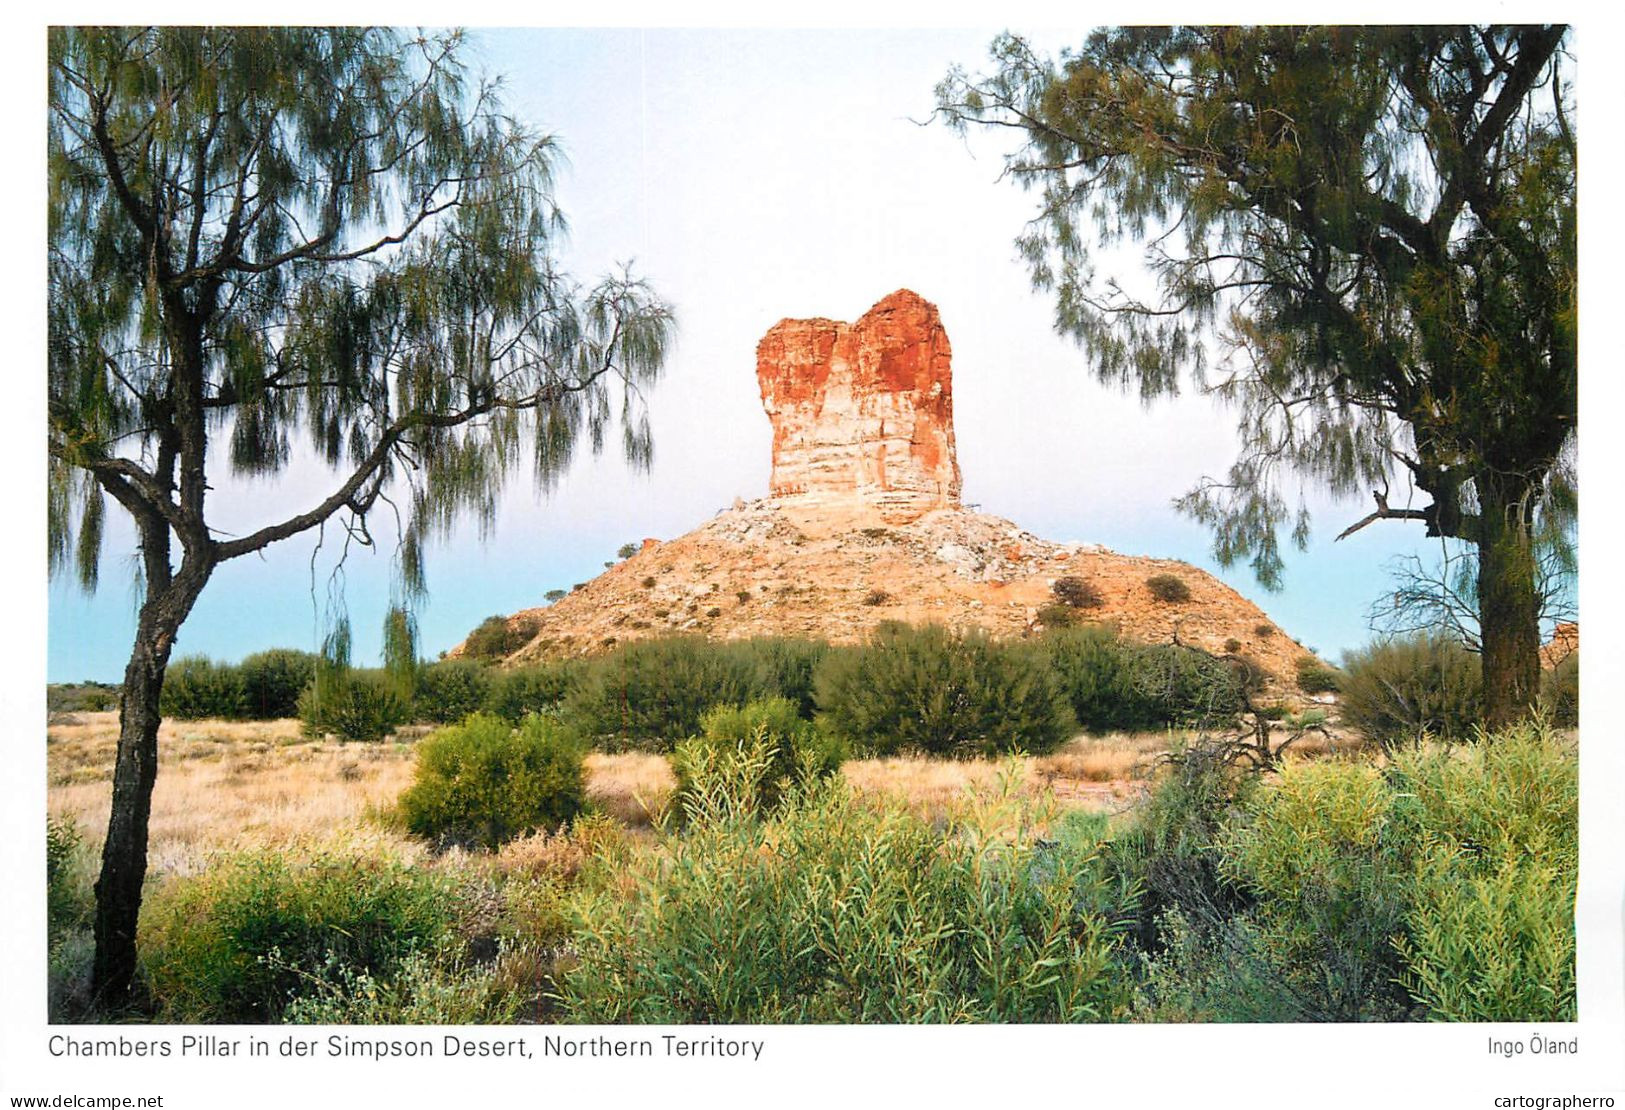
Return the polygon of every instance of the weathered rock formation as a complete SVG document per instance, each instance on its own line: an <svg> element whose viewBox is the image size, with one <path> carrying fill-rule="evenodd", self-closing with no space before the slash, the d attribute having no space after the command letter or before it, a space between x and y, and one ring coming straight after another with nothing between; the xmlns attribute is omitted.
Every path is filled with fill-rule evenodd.
<svg viewBox="0 0 1625 1110"><path fill-rule="evenodd" d="M901 289L882 300L852 324L825 319L783 320L767 332L757 347L757 372L763 403L773 427L771 494L775 501L797 508L871 511L890 524L906 523L933 509L958 507L961 483L955 448L952 409L951 347L935 307L911 291Z"/></svg>
<svg viewBox="0 0 1625 1110"><path fill-rule="evenodd" d="M1092 588L1098 603L1076 618L1112 624L1136 640L1185 643L1216 653L1241 652L1259 663L1279 692L1295 697L1295 666L1310 654L1245 597L1197 568L1175 561L1117 554L1097 545L1052 543L997 517L962 509L953 428L950 347L935 307L904 289L890 295L852 325L825 319L780 321L758 344L758 381L774 435L770 497L736 504L687 534L668 541L645 540L638 552L550 606L517 614L533 629L531 641L508 662L587 654L630 640L668 634L698 634L720 639L787 634L845 643L863 640L884 620L978 627L1000 636L1021 637L1043 631L1060 578L1080 578ZM1173 574L1186 584L1190 597L1175 603L1161 602L1148 586L1148 578Z"/></svg>

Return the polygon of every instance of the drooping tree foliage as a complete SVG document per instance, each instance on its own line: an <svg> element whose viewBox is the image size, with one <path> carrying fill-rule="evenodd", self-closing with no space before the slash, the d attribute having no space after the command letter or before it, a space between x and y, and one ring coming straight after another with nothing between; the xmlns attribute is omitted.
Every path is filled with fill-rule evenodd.
<svg viewBox="0 0 1625 1110"><path fill-rule="evenodd" d="M95 587L108 496L131 515L140 547L143 598L125 682L111 813L97 894L95 990L106 1005L128 996L157 754L158 695L176 632L217 566L336 519L364 542L379 514L400 522L398 560L407 592L422 589L422 542L469 511L489 527L503 479L528 458L543 485L559 474L582 436L597 450L618 420L630 458L646 463L650 448L635 389L659 371L672 327L668 308L625 271L583 288L558 269L552 249L564 225L549 191L557 144L504 114L496 85L469 77L457 34L413 38L375 29L53 28L49 38L49 362L50 540L53 570L74 566L86 588ZM311 452L332 470L331 491L300 512L228 534L217 530L222 468L237 475L274 475Z"/></svg>
<svg viewBox="0 0 1625 1110"><path fill-rule="evenodd" d="M1413 520L1470 551L1489 720L1498 724L1527 711L1537 697L1543 542L1564 542L1576 513L1576 145L1562 27L1177 28L1100 30L1078 52L1047 60L1012 34L995 40L990 75L952 71L938 88L938 115L954 128L1009 127L1022 143L1006 160L1007 175L1040 195L1039 212L1018 242L1038 288L1054 296L1057 329L1084 345L1101 379L1136 385L1147 399L1176 391L1185 370L1238 407L1244 449L1225 478L1204 480L1179 505L1215 530L1215 555L1226 564L1247 557L1264 585L1279 584L1281 530L1306 545L1309 513L1288 495L1307 480L1340 495L1375 490L1376 510L1343 534L1378 519ZM1126 241L1143 242L1155 289L1136 289L1099 268L1100 251ZM1398 476L1419 504L1390 502L1390 479Z"/></svg>

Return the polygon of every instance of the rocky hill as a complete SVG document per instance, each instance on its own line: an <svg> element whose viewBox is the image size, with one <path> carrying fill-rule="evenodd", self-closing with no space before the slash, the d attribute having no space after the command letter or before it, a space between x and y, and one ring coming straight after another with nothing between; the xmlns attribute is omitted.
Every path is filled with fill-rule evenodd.
<svg viewBox="0 0 1625 1110"><path fill-rule="evenodd" d="M953 435L951 351L935 307L907 290L891 294L853 325L822 319L781 321L758 344L758 381L774 434L770 497L734 506L687 534L667 541L645 540L641 551L550 606L515 613L509 622L534 628L534 637L508 661L597 652L630 639L673 633L702 634L716 639L784 634L856 642L885 620L981 627L1001 637L1040 632L1058 580L1074 577L1087 584L1089 606L1068 610L1076 619L1114 623L1129 637L1250 655L1285 688L1305 651L1249 600L1203 571L1182 562L1118 554L1099 546L1049 542L1004 519L963 509ZM1172 575L1189 591L1183 600L1160 600L1147 580Z"/></svg>

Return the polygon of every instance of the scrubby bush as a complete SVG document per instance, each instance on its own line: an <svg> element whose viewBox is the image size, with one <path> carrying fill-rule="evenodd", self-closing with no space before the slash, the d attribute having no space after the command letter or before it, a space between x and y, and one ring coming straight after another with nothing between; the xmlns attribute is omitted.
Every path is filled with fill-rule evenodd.
<svg viewBox="0 0 1625 1110"><path fill-rule="evenodd" d="M1089 609L1102 607L1104 599L1095 585L1087 580L1073 576L1064 576L1055 580L1051 587L1051 593L1057 603L1073 609Z"/></svg>
<svg viewBox="0 0 1625 1110"><path fill-rule="evenodd" d="M1426 634L1378 641L1365 648L1345 654L1341 690L1342 720L1387 747L1402 743L1418 744L1424 735L1449 740L1468 738L1482 716L1482 680L1479 660L1456 639L1444 634Z"/></svg>
<svg viewBox="0 0 1625 1110"><path fill-rule="evenodd" d="M199 876L167 879L143 908L144 970L162 1020L185 1023L248 1023L280 1020L288 1003L315 976L334 976L340 969L354 975L389 975L411 952L431 950L450 936L450 885L437 875L364 855L338 855L295 859L267 849L218 861Z"/></svg>
<svg viewBox="0 0 1625 1110"><path fill-rule="evenodd" d="M1160 602L1172 604L1188 601L1191 595L1188 585L1180 578L1171 574L1158 574L1147 578L1146 584L1153 597Z"/></svg>
<svg viewBox="0 0 1625 1110"><path fill-rule="evenodd" d="M869 591L863 599L863 604L867 606L876 607L887 605L891 603L893 599L891 594L883 589L876 588Z"/></svg>
<svg viewBox="0 0 1625 1110"><path fill-rule="evenodd" d="M501 718L476 713L462 724L439 730L417 745L415 779L398 803L406 826L414 834L447 842L495 846L520 835L540 829L555 829L580 813L584 797L583 749L578 739L552 719L532 716L516 729Z"/></svg>
<svg viewBox="0 0 1625 1110"><path fill-rule="evenodd" d="M538 626L534 618L524 617L509 618L499 614L487 618L471 632L464 642L463 651L469 658L491 660L503 658L520 649L534 637Z"/></svg>
<svg viewBox="0 0 1625 1110"><path fill-rule="evenodd" d="M669 751L676 741L699 731L701 715L714 704L741 704L763 693L758 670L743 653L723 651L699 637L670 637L633 641L587 663L578 682L563 702L563 716L586 737L604 745L631 744Z"/></svg>
<svg viewBox="0 0 1625 1110"><path fill-rule="evenodd" d="M247 701L241 675L236 667L214 661L202 656L188 656L173 661L167 668L160 697L160 711L164 716L182 719L220 718L238 719L246 715Z"/></svg>
<svg viewBox="0 0 1625 1110"><path fill-rule="evenodd" d="M1423 835L1418 839L1415 890L1401 947L1406 962L1404 983L1431 1019L1458 1021L1573 1021L1576 1003L1574 914L1578 871L1578 759L1574 745L1542 725L1523 725L1493 734L1465 752L1427 751L1398 753L1389 781L1398 803L1415 809Z"/></svg>
<svg viewBox="0 0 1625 1110"><path fill-rule="evenodd" d="M760 757L746 746L707 768L696 792L707 801L665 854L634 857L615 887L583 899L577 908L576 965L559 983L567 1018L592 1023L1067 1021L1111 1020L1127 1012L1129 980L1120 943L1121 893L1102 877L1094 851L1039 844L1013 775L996 795L982 797L945 831L885 801L857 803L839 777L799 787L765 820L747 800L758 782Z"/></svg>
<svg viewBox="0 0 1625 1110"><path fill-rule="evenodd" d="M834 651L821 663L816 676L817 701L825 724L859 753L887 755L902 751L961 757L1017 750L1040 753L1054 748L1074 730L1072 715L1043 653L1025 645L998 644L978 629L955 633L938 626L885 625L864 646Z"/></svg>
<svg viewBox="0 0 1625 1110"><path fill-rule="evenodd" d="M471 659L447 659L419 668L412 713L416 719L438 723L456 723L485 707L490 695L492 684L491 674L486 666Z"/></svg>
<svg viewBox="0 0 1625 1110"><path fill-rule="evenodd" d="M81 832L72 818L49 818L46 831L48 940L53 950L64 936L74 930L88 926L94 910L94 898L92 885L93 865L85 848Z"/></svg>
<svg viewBox="0 0 1625 1110"><path fill-rule="evenodd" d="M1060 603L1051 603L1038 608L1035 615L1037 622L1047 630L1070 628L1078 623L1077 613L1070 607Z"/></svg>
<svg viewBox="0 0 1625 1110"><path fill-rule="evenodd" d="M1298 658L1295 665L1296 682L1299 690L1306 694L1335 693L1341 689L1341 676L1337 670L1325 665L1313 657L1305 655Z"/></svg>
<svg viewBox="0 0 1625 1110"><path fill-rule="evenodd" d="M516 724L532 713L550 713L556 711L579 674L582 666L575 660L556 660L492 673L484 707L486 711Z"/></svg>
<svg viewBox="0 0 1625 1110"><path fill-rule="evenodd" d="M759 637L746 640L734 641L718 646L723 653L741 655L754 670L756 691L751 697L783 697L794 703L800 716L809 720L814 717L816 710L814 678L816 667L830 649L826 642L789 637Z"/></svg>
<svg viewBox="0 0 1625 1110"><path fill-rule="evenodd" d="M238 667L243 689L245 715L257 719L277 719L296 716L299 696L314 678L317 656L313 653L289 649L272 649L247 656Z"/></svg>
<svg viewBox="0 0 1625 1110"><path fill-rule="evenodd" d="M1541 681L1541 701L1542 709L1554 725L1567 728L1577 727L1579 723L1579 653L1575 651L1566 656L1553 667L1542 672Z"/></svg>
<svg viewBox="0 0 1625 1110"><path fill-rule="evenodd" d="M308 736L318 737L330 734L342 741L361 742L382 740L411 718L411 704L401 693L397 682L383 672L347 669L322 671L319 667L317 678L300 696L297 706L303 732Z"/></svg>
<svg viewBox="0 0 1625 1110"><path fill-rule="evenodd" d="M1122 639L1111 627L1096 625L1056 631L1045 637L1042 644L1060 687L1081 726L1091 732L1132 731L1175 726L1205 726L1227 723L1241 710L1241 677L1237 668L1199 651L1174 645L1145 645Z"/></svg>
<svg viewBox="0 0 1625 1110"><path fill-rule="evenodd" d="M760 752L760 778L752 785L751 798L760 809L774 808L791 782L808 777L825 777L838 773L846 746L801 717L795 702L776 696L739 706L715 706L703 715L700 734L677 745L672 763L678 783L674 797L678 814L686 816L696 782L705 778L705 769L737 750L748 748Z"/></svg>
<svg viewBox="0 0 1625 1110"><path fill-rule="evenodd" d="M282 1012L281 1019L292 1024L350 1025L413 1024L459 1025L512 1023L521 1017L526 1001L524 994L503 981L496 966L472 964L450 951L431 952L411 951L385 973L327 964L304 976L303 985Z"/></svg>

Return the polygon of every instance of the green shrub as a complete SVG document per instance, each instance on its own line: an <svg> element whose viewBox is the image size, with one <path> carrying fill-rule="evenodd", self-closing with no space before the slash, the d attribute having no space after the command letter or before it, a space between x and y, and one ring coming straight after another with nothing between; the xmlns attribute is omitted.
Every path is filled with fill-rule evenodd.
<svg viewBox="0 0 1625 1110"><path fill-rule="evenodd" d="M1137 731L1174 726L1201 727L1229 722L1241 709L1241 682L1236 668L1204 653L1174 645L1146 645L1123 640L1109 627L1094 625L1057 631L1044 637L1043 644L1060 689L1068 700L1080 726L1092 732Z"/></svg>
<svg viewBox="0 0 1625 1110"><path fill-rule="evenodd" d="M484 710L516 724L532 713L555 713L580 674L581 664L573 660L557 660L492 673Z"/></svg>
<svg viewBox="0 0 1625 1110"><path fill-rule="evenodd" d="M1104 599L1095 585L1081 578L1073 576L1064 576L1055 580L1051 587L1051 593L1057 603L1072 609L1089 609L1102 607Z"/></svg>
<svg viewBox="0 0 1625 1110"><path fill-rule="evenodd" d="M820 665L816 677L817 701L827 727L859 752L883 756L905 751L960 757L1018 750L1038 753L1053 749L1074 730L1072 715L1042 652L1023 645L998 644L978 629L956 634L934 624L917 628L887 624L864 646L831 652Z"/></svg>
<svg viewBox="0 0 1625 1110"><path fill-rule="evenodd" d="M501 615L494 615L487 618L470 633L463 643L463 653L471 659L491 660L503 658L525 646L536 634L538 625L534 618L524 617L509 618Z"/></svg>
<svg viewBox="0 0 1625 1110"><path fill-rule="evenodd" d="M458 722L487 706L492 686L491 673L485 665L470 659L447 659L418 669L413 711L415 719L443 723Z"/></svg>
<svg viewBox="0 0 1625 1110"><path fill-rule="evenodd" d="M353 974L388 975L412 952L433 949L450 936L450 885L434 874L365 856L324 856L298 860L273 851L259 851L219 861L199 876L166 880L144 906L142 927L144 968L152 994L164 1021L187 1023L247 1023L279 1020L291 998L302 991L313 976L332 976L343 970Z"/></svg>
<svg viewBox="0 0 1625 1110"><path fill-rule="evenodd" d="M1403 934L1410 898L1414 848L1420 832L1413 815L1395 804L1394 791L1372 766L1340 763L1300 763L1287 766L1271 788L1256 792L1246 820L1231 821L1217 844L1225 875L1257 897L1249 918L1255 961L1273 972L1278 988L1277 1019L1305 1021L1399 1020L1409 1015L1411 1001L1399 984L1402 961L1395 941Z"/></svg>
<svg viewBox="0 0 1625 1110"><path fill-rule="evenodd" d="M552 830L574 818L581 811L584 795L583 750L577 739L555 721L532 715L517 729L501 719L487 714L473 714L463 724L438 730L418 745L414 781L398 803L406 825L412 833L446 842L496 846L519 835L542 829Z"/></svg>
<svg viewBox="0 0 1625 1110"><path fill-rule="evenodd" d="M94 863L85 847L81 832L72 818L48 818L46 828L48 941L53 950L63 937L75 930L88 927L94 912Z"/></svg>
<svg viewBox="0 0 1625 1110"><path fill-rule="evenodd" d="M346 1024L353 1025L408 1024L462 1025L512 1023L520 1018L526 1000L522 994L501 981L494 967L470 964L449 951L429 952L411 951L386 973L355 969L331 963L303 976L304 983L282 1012L282 1020L292 1024Z"/></svg>
<svg viewBox="0 0 1625 1110"><path fill-rule="evenodd" d="M182 719L220 718L239 719L246 715L247 701L241 674L237 668L228 664L217 663L203 656L189 656L172 661L166 670L163 688L160 695L160 711L164 716Z"/></svg>
<svg viewBox="0 0 1625 1110"><path fill-rule="evenodd" d="M304 734L315 737L330 734L342 741L380 741L411 718L410 702L401 695L397 683L381 672L345 669L322 674L301 694L296 706Z"/></svg>
<svg viewBox="0 0 1625 1110"><path fill-rule="evenodd" d="M1300 656L1295 665L1296 680L1299 690L1307 694L1336 693L1341 689L1341 676L1337 670L1323 664L1312 656Z"/></svg>
<svg viewBox="0 0 1625 1110"><path fill-rule="evenodd" d="M751 697L783 697L794 703L800 716L811 721L816 712L815 670L829 650L829 644L819 641L787 637L759 637L746 640L732 641L717 647L722 653L742 656L753 670L755 690Z"/></svg>
<svg viewBox="0 0 1625 1110"><path fill-rule="evenodd" d="M1119 941L1120 895L1101 875L1096 855L1037 843L1013 774L1005 775L1001 791L970 806L961 822L942 830L886 801L858 803L839 776L800 786L765 820L751 800L765 759L760 745L747 744L722 753L694 786L703 803L667 853L637 855L613 889L591 893L577 904L575 946L580 961L559 983L566 1018L595 1024L964 1021L1099 1021L1120 1017L1129 1003L1129 982Z"/></svg>
<svg viewBox="0 0 1625 1110"><path fill-rule="evenodd" d="M1400 948L1406 962L1404 983L1431 1019L1457 1021L1574 1021L1576 1002L1574 914L1578 871L1578 761L1575 746L1543 725L1522 725L1490 735L1464 752L1430 751L1398 753L1390 781L1397 797L1415 808L1423 836L1418 840L1415 892Z"/></svg>
<svg viewBox="0 0 1625 1110"><path fill-rule="evenodd" d="M278 719L296 716L299 696L314 678L317 656L313 653L289 649L273 649L246 656L238 667L244 692L245 714L253 719Z"/></svg>
<svg viewBox="0 0 1625 1110"><path fill-rule="evenodd" d="M838 773L846 747L800 716L796 703L776 696L739 706L715 706L703 715L701 734L677 745L672 763L678 784L674 799L679 814L685 814L695 780L723 753L756 743L767 753L760 781L755 784L753 793L757 805L765 810L777 805L790 783L802 777L825 777Z"/></svg>
<svg viewBox="0 0 1625 1110"><path fill-rule="evenodd" d="M1039 607L1035 615L1037 622L1047 630L1071 628L1078 623L1078 617L1071 607L1057 602Z"/></svg>
<svg viewBox="0 0 1625 1110"><path fill-rule="evenodd" d="M1541 702L1543 711L1556 726L1567 728L1577 727L1579 723L1579 652L1574 650L1553 667L1541 673Z"/></svg>
<svg viewBox="0 0 1625 1110"><path fill-rule="evenodd" d="M1480 660L1455 639L1444 634L1425 634L1412 637L1380 641L1344 656L1341 702L1343 721L1371 739L1390 747L1400 743L1419 743L1424 734L1449 741L1469 737L1482 716L1482 682Z"/></svg>
<svg viewBox="0 0 1625 1110"><path fill-rule="evenodd" d="M670 637L633 641L585 664L579 681L563 701L563 717L584 736L606 745L629 744L669 751L676 741L699 731L701 715L714 704L741 704L765 693L762 676L754 661L741 650L725 650L698 637Z"/></svg>
<svg viewBox="0 0 1625 1110"><path fill-rule="evenodd" d="M1153 597L1160 602L1172 604L1188 601L1191 595L1188 585L1180 578L1171 574L1158 574L1147 578L1146 584Z"/></svg>

